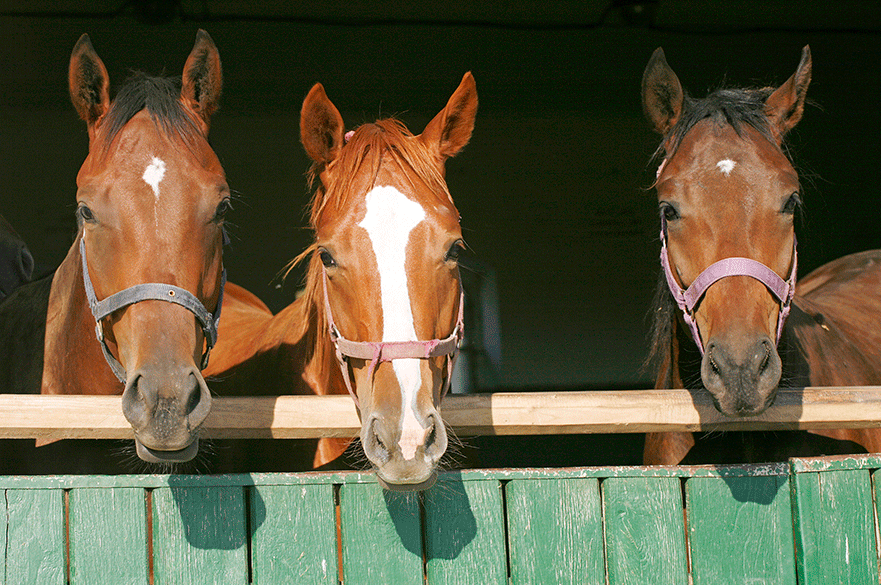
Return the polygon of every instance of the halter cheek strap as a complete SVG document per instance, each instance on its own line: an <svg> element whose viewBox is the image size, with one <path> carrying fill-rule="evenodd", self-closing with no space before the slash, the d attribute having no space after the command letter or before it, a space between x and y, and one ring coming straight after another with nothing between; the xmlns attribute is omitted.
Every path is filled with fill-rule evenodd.
<svg viewBox="0 0 881 585"><path fill-rule="evenodd" d="M373 374L380 363L397 359L425 359L442 356L448 356L444 386L441 395L442 400L450 388L455 361L464 335L464 293L460 281L459 290L459 306L457 322L453 331L447 338L419 341L357 342L346 339L341 335L334 322L328 296L328 278L325 270L324 275L324 305L329 335L335 347L336 356L346 387L359 409L360 404L351 382L348 367L348 358L369 360L368 378L372 379Z"/></svg>
<svg viewBox="0 0 881 585"><path fill-rule="evenodd" d="M711 285L723 278L731 276L749 276L763 283L780 303L775 343L779 343L784 323L789 314L795 290L797 267L797 253L795 241L793 245L792 267L788 279L784 281L778 274L760 262L748 258L732 257L717 261L701 272L689 287L683 290L675 280L669 261L666 237L667 227L665 218L661 216L661 250L660 259L669 289L682 313L685 323L689 326L693 338L701 353L705 352L694 314L694 309Z"/></svg>
<svg viewBox="0 0 881 585"><path fill-rule="evenodd" d="M217 343L219 322L226 279L226 269L222 270L219 296L215 313L211 314L197 297L185 289L169 284L153 283L138 284L113 294L101 301L97 299L89 273L84 238L80 236L80 250L85 291L91 311L96 321L96 335L107 363L120 382L125 383L127 379L125 368L112 354L104 337L102 320L117 310L145 300L157 300L178 304L193 313L201 326L206 340L206 349L202 357L200 369L207 368L211 348ZM224 232L224 245L228 238Z"/></svg>

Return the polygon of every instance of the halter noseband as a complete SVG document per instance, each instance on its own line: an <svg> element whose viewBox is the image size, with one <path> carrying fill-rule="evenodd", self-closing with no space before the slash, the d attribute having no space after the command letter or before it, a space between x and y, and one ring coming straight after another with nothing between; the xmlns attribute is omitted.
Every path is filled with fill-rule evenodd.
<svg viewBox="0 0 881 585"><path fill-rule="evenodd" d="M215 313L211 314L197 297L188 291L174 285L157 283L148 283L138 284L113 294L98 302L90 277L86 257L84 237L80 236L80 248L84 285L89 305L96 322L96 335L108 364L120 382L126 383L127 378L125 369L109 350L104 337L102 319L120 309L145 300L158 300L180 305L192 312L201 326L206 340L206 349L202 357L200 369L207 368L211 348L216 344L218 334L217 328L220 319L224 288L226 281L226 269L222 270L219 296ZM224 232L224 245L228 238Z"/></svg>
<svg viewBox="0 0 881 585"><path fill-rule="evenodd" d="M418 341L354 342L343 337L335 325L328 297L328 278L325 270L324 275L324 305L329 335L335 347L336 357L346 386L356 405L360 410L360 404L351 382L348 370L347 358L369 360L368 379L372 377L378 365L383 362L398 359L425 359L442 356L449 356L447 360L446 377L441 395L441 399L446 395L451 385L452 373L464 333L464 293L460 281L459 290L459 306L457 322L453 331L447 338Z"/></svg>
<svg viewBox="0 0 881 585"><path fill-rule="evenodd" d="M667 228L666 219L661 215L661 248L660 259L669 289L682 313L684 320L689 327L693 338L702 355L705 351L694 315L694 309L711 285L723 278L731 276L749 276L763 283L780 302L775 343L779 344L783 326L789 314L795 289L797 266L797 248L794 240L793 247L792 266L788 279L784 281L776 272L756 260L740 257L730 257L717 261L701 272L688 288L683 290L675 280L670 264L667 249Z"/></svg>

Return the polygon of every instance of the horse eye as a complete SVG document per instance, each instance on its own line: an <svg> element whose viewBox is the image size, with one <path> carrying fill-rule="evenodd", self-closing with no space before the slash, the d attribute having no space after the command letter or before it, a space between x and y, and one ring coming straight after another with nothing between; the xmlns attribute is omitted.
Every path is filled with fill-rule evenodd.
<svg viewBox="0 0 881 585"><path fill-rule="evenodd" d="M465 250L465 246L464 242L460 239L453 243L447 252L444 260L448 262L457 262L462 251Z"/></svg>
<svg viewBox="0 0 881 585"><path fill-rule="evenodd" d="M94 215L92 211L89 207L84 204L80 204L77 209L76 214L79 221L88 222L94 221Z"/></svg>
<svg viewBox="0 0 881 585"><path fill-rule="evenodd" d="M336 266L336 263L332 255L325 249L320 249L319 252L320 259L325 268L331 268Z"/></svg>
<svg viewBox="0 0 881 585"><path fill-rule="evenodd" d="M675 207L671 204L666 202L662 202L659 207L661 213L666 221L673 221L679 219L680 217L679 213Z"/></svg>
<svg viewBox="0 0 881 585"><path fill-rule="evenodd" d="M231 202L229 198L224 198L218 205L216 209L215 214L214 220L219 221L223 219L226 215L232 208Z"/></svg>
<svg viewBox="0 0 881 585"><path fill-rule="evenodd" d="M782 208L781 213L788 214L794 214L795 210L798 208L801 203L800 195L798 192L794 192L787 200Z"/></svg>

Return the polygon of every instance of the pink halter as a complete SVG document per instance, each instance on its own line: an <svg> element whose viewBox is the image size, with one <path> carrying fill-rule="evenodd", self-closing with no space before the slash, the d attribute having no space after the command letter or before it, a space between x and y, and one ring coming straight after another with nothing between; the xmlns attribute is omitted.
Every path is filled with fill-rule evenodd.
<svg viewBox="0 0 881 585"><path fill-rule="evenodd" d="M446 395L450 387L454 365L464 334L464 293L460 281L459 290L459 305L457 323L453 331L447 338L418 341L366 342L356 342L344 338L335 325L327 293L328 278L325 270L324 275L324 302L329 334L335 346L337 360L348 391L360 410L360 404L351 383L347 363L347 358L370 360L368 375L371 379L377 367L381 362L407 358L424 359L441 356L448 356L446 378L441 395L441 399Z"/></svg>
<svg viewBox="0 0 881 585"><path fill-rule="evenodd" d="M788 316L795 289L797 266L797 257L796 242L793 246L792 269L786 282L772 270L760 262L748 258L738 257L725 258L712 264L702 272L698 276L687 289L683 290L675 280L669 261L666 238L667 227L666 219L661 215L661 249L660 258L668 286L682 313L684 320L690 329L694 340L703 355L704 348L693 312L695 307L711 285L723 278L730 276L749 276L763 283L781 304L777 322L776 343L779 343L784 323Z"/></svg>

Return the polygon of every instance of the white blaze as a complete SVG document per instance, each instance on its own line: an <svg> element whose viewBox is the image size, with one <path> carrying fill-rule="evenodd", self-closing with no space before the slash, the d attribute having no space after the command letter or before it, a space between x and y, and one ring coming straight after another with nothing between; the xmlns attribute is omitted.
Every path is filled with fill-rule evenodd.
<svg viewBox="0 0 881 585"><path fill-rule="evenodd" d="M375 254L379 271L383 328L383 341L417 341L405 267L406 249L410 233L425 217L425 209L392 186L377 186L366 194L366 215L358 225L367 231ZM403 416L401 436L399 443L404 459L413 459L418 446L424 443L428 430L423 428L414 413L416 396L421 384L420 359L398 359L391 362L401 389L403 404Z"/></svg>
<svg viewBox="0 0 881 585"><path fill-rule="evenodd" d="M716 166L727 178L731 172L736 166L736 162L730 159L723 159L716 164Z"/></svg>

